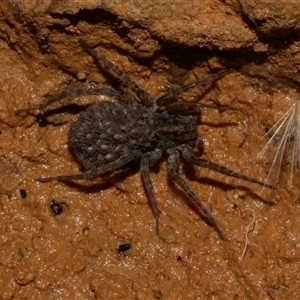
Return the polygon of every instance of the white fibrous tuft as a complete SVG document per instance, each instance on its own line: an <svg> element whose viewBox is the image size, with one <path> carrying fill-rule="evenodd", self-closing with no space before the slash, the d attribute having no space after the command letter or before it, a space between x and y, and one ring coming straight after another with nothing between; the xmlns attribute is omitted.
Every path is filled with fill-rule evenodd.
<svg viewBox="0 0 300 300"><path fill-rule="evenodd" d="M268 141L262 150L259 154L259 157L265 157L270 146L273 145L275 146L275 152L268 175L265 182L269 183L273 181L277 184L280 178L280 174L282 169L282 165L284 157L290 157L290 176L289 183L292 184L294 174L299 173L300 169L300 98L295 101L285 113L267 133L262 137L268 139Z"/></svg>

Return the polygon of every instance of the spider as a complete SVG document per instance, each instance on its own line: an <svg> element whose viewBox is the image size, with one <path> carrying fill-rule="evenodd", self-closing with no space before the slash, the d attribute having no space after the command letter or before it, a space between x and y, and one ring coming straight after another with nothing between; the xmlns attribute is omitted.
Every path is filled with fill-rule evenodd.
<svg viewBox="0 0 300 300"><path fill-rule="evenodd" d="M41 111L49 105L66 97L82 95L105 95L113 100L93 103L85 111L81 112L79 118L70 127L68 135L70 146L76 158L84 168L83 172L79 174L40 178L34 180L39 182L60 181L66 181L82 179L92 179L122 168L131 161L139 160L143 184L155 217L156 233L159 234L159 222L160 212L158 208L150 176L150 167L157 164L162 158L163 153L168 154L167 165L167 172L170 179L181 188L188 198L198 209L201 215L216 231L221 238L225 237L215 220L188 185L178 174L178 169L180 158L188 163L211 169L223 174L235 177L274 189L274 187L256 179L234 171L210 161L200 158L193 152L193 148L201 143L197 136L197 127L195 115L201 115L200 106L182 101L177 101L177 97L185 92L205 83L211 82L231 72L231 69L224 70L192 83L183 86L166 94L155 100L146 91L142 89L121 69L111 62L98 51L90 46L80 38L79 43L97 61L101 63L119 78L121 82L131 90L132 95L122 90L118 90L108 87L69 88L54 96L38 106L17 110L16 113L26 112L37 109Z"/></svg>

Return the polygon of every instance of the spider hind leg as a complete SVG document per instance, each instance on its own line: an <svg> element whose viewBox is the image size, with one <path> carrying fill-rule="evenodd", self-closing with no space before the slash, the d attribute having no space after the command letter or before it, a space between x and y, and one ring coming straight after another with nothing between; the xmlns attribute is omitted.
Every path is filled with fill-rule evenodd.
<svg viewBox="0 0 300 300"><path fill-rule="evenodd" d="M156 234L159 234L159 222L160 212L157 206L157 202L154 193L153 186L151 181L149 167L150 165L154 165L160 160L162 155L162 151L158 149L155 150L144 154L141 158L141 162L140 167L143 181L147 196L148 196L153 213L155 217L156 223Z"/></svg>
<svg viewBox="0 0 300 300"><path fill-rule="evenodd" d="M224 174L228 176L239 178L243 180L258 184L271 189L276 189L275 187L267 183L257 180L257 179L232 170L228 168L207 160L198 158L194 153L191 147L187 145L185 145L179 148L182 153L183 158L189 163L204 167L210 169L214 170L222 174Z"/></svg>
<svg viewBox="0 0 300 300"><path fill-rule="evenodd" d="M175 149L171 149L173 150L168 151L170 155L168 159L168 164L167 169L168 171L168 175L172 181L176 183L184 192L188 198L192 201L192 203L196 205L199 210L201 214L206 220L216 231L221 239L225 238L223 233L212 216L194 193L187 184L179 175L177 170L179 164L180 154L179 150Z"/></svg>

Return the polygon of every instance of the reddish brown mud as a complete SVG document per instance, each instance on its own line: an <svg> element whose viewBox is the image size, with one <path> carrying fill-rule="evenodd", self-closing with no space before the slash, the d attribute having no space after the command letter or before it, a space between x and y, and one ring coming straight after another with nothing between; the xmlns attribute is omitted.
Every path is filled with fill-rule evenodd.
<svg viewBox="0 0 300 300"><path fill-rule="evenodd" d="M180 168L180 172L217 221L225 236L223 241L199 216L182 193L167 180L166 161L162 162L158 172L154 170L151 174L161 215L161 234L156 236L154 218L144 191L138 167L126 177L115 177L116 185L107 184L101 179L66 184L57 182L43 183L34 182L34 178L79 173L80 167L69 150L67 135L69 126L89 103L103 100L98 97L74 97L53 105L43 119L37 117L38 111L16 115L15 110L41 104L47 96L60 92L71 83L110 85L116 81L97 67L94 61L77 42L81 37L121 68L155 98L172 89L226 68L235 67L235 71L211 85L191 91L182 99L204 103L218 103L238 109L221 112L204 107L198 135L204 140L204 158L263 181L267 176L277 145L272 145L266 156L257 158L266 140L260 139L299 96L300 43L299 39L300 13L296 3L286 3L282 8L278 2L236 1L180 1L138 1L79 1L3 0L0 5L0 171L0 299L295 299L300 298L300 227L299 174L295 174L293 184L289 184L289 161L285 158L276 191L198 167L191 173L191 166ZM255 212L256 220L248 235L247 252L240 260L245 244L245 231L253 216L249 208ZM55 215L50 207L52 200L62 203L62 214ZM119 253L118 249L121 244L130 244L131 250ZM76 107L59 108L76 102Z"/></svg>

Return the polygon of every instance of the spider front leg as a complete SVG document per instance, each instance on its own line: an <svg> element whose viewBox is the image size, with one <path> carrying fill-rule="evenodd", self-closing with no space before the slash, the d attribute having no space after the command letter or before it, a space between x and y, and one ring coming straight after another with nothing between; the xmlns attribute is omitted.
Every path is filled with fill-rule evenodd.
<svg viewBox="0 0 300 300"><path fill-rule="evenodd" d="M127 103L131 103L135 102L134 98L133 98L129 95L122 92L117 91L111 88L106 87L100 88L93 87L91 88L68 88L63 91L60 93L51 97L43 103L39 105L27 108L21 109L16 110L15 113L18 114L29 111L36 110L42 110L51 104L67 97L77 96L100 95L101 95L114 98L119 101L121 101Z"/></svg>
<svg viewBox="0 0 300 300"><path fill-rule="evenodd" d="M224 236L213 217L207 210L187 184L179 175L177 170L178 168L180 156L180 152L176 149L172 149L168 151L170 155L168 159L168 165L167 167L168 175L172 181L176 183L184 192L189 199L197 206L200 211L201 214L207 221L216 231L221 239L225 238L224 237Z"/></svg>
<svg viewBox="0 0 300 300"><path fill-rule="evenodd" d="M211 169L223 174L234 177L242 179L246 181L247 181L258 184L271 189L276 189L275 187L271 185L264 182L262 182L254 178L232 170L226 167L224 167L220 165L207 160L198 158L193 152L192 148L188 145L184 145L179 148L182 153L183 158L189 163L201 166L206 168Z"/></svg>
<svg viewBox="0 0 300 300"><path fill-rule="evenodd" d="M145 153L142 157L140 167L143 181L146 192L149 199L152 210L155 217L156 223L156 233L159 234L159 222L160 212L157 206L157 202L155 197L154 194L153 186L151 181L149 167L150 165L154 165L161 159L162 155L162 151L158 149L157 149L152 152Z"/></svg>
<svg viewBox="0 0 300 300"><path fill-rule="evenodd" d="M149 107L149 106L153 105L153 100L148 92L147 92L139 87L125 72L110 61L103 55L98 51L87 44L84 40L80 39L79 38L79 43L80 43L82 47L92 54L93 57L100 61L112 72L121 80L123 84L130 88L133 93L140 99L143 104L144 105Z"/></svg>
<svg viewBox="0 0 300 300"><path fill-rule="evenodd" d="M101 166L97 168L92 168L83 172L80 174L68 175L64 175L52 177L38 178L37 178L33 180L39 182L60 181L68 181L82 179L92 179L100 176L109 172L120 168L129 162L137 158L135 156L133 153L127 153L127 154L110 163Z"/></svg>
<svg viewBox="0 0 300 300"><path fill-rule="evenodd" d="M185 92L189 91L197 86L203 85L207 83L212 82L234 71L234 69L226 69L214 74L210 75L202 79L195 82L190 83L175 90L171 91L157 99L156 103L159 107L164 106L169 106L173 103L178 102L177 97Z"/></svg>

